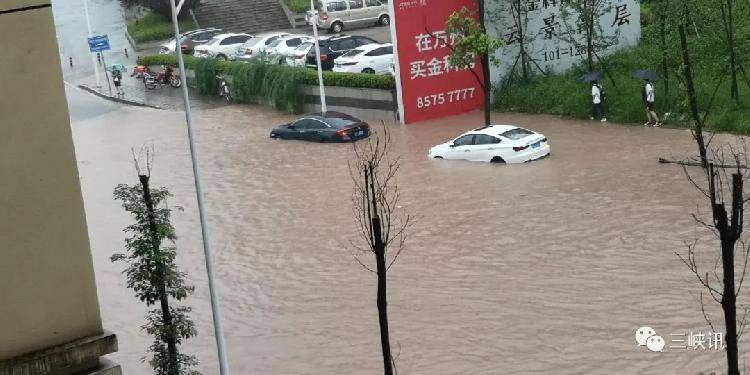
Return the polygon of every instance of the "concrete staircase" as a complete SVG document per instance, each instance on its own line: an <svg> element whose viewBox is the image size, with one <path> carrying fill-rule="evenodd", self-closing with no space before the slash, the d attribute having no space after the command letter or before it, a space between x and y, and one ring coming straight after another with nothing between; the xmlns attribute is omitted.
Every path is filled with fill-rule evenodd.
<svg viewBox="0 0 750 375"><path fill-rule="evenodd" d="M290 29L292 27L287 16L278 0L206 0L194 13L201 28L212 27L220 28L226 32L232 32L257 33L265 31L282 30Z"/></svg>

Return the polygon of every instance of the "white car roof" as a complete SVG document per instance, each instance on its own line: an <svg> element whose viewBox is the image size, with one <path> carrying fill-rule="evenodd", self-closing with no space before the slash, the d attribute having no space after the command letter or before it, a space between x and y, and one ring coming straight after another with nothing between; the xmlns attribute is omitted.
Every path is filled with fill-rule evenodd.
<svg viewBox="0 0 750 375"><path fill-rule="evenodd" d="M215 38L219 38L223 39L228 37L237 36L251 36L251 35L243 33L222 33L224 34L219 34L214 37Z"/></svg>
<svg viewBox="0 0 750 375"><path fill-rule="evenodd" d="M384 44L378 43L369 43L371 44L362 45L355 48L355 49L362 50L365 52L368 52L378 48L391 46L393 44L389 43L382 43Z"/></svg>
<svg viewBox="0 0 750 375"><path fill-rule="evenodd" d="M303 34L289 34L282 36L281 39L290 39L295 38L310 39L314 39L314 37L309 35Z"/></svg>
<svg viewBox="0 0 750 375"><path fill-rule="evenodd" d="M508 131L519 128L518 126L510 125L497 125L493 124L488 127L484 127L472 130L465 134L483 134L495 136L499 136Z"/></svg>

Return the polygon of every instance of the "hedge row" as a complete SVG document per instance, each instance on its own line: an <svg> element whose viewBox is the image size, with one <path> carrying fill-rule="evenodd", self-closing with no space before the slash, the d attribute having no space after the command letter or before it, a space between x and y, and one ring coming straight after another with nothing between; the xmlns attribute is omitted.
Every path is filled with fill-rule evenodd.
<svg viewBox="0 0 750 375"><path fill-rule="evenodd" d="M215 76L221 74L232 76L233 98L239 102L244 103L257 103L271 105L278 109L293 113L301 113L304 102L304 96L298 86L303 85L318 85L317 71L305 68L263 64L226 61L219 61L212 59L201 59L190 56L184 56L186 69L196 70L196 80L199 93L207 95L217 95L217 86ZM392 90L395 86L395 79L389 75L377 75L358 73L323 72L324 85L330 86ZM177 65L177 59L175 55L151 55L140 57L139 61L140 65Z"/></svg>

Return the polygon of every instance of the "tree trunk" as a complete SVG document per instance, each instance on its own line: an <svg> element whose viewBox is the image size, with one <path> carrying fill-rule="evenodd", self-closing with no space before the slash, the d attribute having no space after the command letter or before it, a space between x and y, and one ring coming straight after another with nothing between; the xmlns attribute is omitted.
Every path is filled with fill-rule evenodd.
<svg viewBox="0 0 750 375"><path fill-rule="evenodd" d="M719 231L721 244L723 273L723 293L721 304L724 313L726 332L726 350L728 370L728 375L739 375L736 311L736 297L734 263L734 251L736 242L742 230L742 192L743 186L741 173L732 174L732 220L731 225L728 221L724 204L713 202L713 212L718 232ZM711 179L715 180L715 173L711 164L709 175Z"/></svg>
<svg viewBox="0 0 750 375"><path fill-rule="evenodd" d="M662 50L662 65L664 80L664 96L668 101L669 95L669 76L668 53L668 49L666 37L666 29L667 15L669 4L669 0L664 0L664 5L662 8L660 16L661 19L660 22L661 46Z"/></svg>
<svg viewBox="0 0 750 375"><path fill-rule="evenodd" d="M586 18L586 30L587 56L587 61L588 71L592 72L594 68L593 63L593 57L594 49L593 43L594 35L594 13L595 9L593 4L591 4L592 9L585 9L584 14Z"/></svg>
<svg viewBox="0 0 750 375"><path fill-rule="evenodd" d="M737 74L737 60L734 42L733 12L733 0L727 0L727 11L728 15L727 30L728 43L730 51L731 77L731 97L735 102L735 103L739 101L739 96Z"/></svg>
<svg viewBox="0 0 750 375"><path fill-rule="evenodd" d="M698 145L701 161L703 168L707 170L708 166L707 161L707 154L705 142L703 136L703 124L698 112L697 99L694 86L692 71L692 66L686 39L685 30L683 25L679 25L679 30L681 46L683 54L683 67L686 80L686 84L691 112L694 122L694 126L693 135Z"/></svg>
<svg viewBox="0 0 750 375"><path fill-rule="evenodd" d="M377 294L377 303L379 318L381 342L384 365L384 375L393 375L393 365L390 347L387 308L387 271L385 255L385 246L382 235L380 219L374 216L372 219L373 232L375 241L375 251L378 283Z"/></svg>
<svg viewBox="0 0 750 375"><path fill-rule="evenodd" d="M490 74L489 55L485 52L481 57L482 70L483 76L484 106L484 117L485 125L491 125L491 89L492 87ZM478 0L478 14L480 26L482 31L486 32L485 23L485 9L484 0Z"/></svg>
<svg viewBox="0 0 750 375"><path fill-rule="evenodd" d="M374 178L376 166L370 161L365 169L365 186L368 206L371 210L369 214L370 220L371 245L376 259L376 268L378 281L377 296L377 304L379 319L382 352L383 356L384 375L393 375L393 364L390 347L387 311L387 279L386 254L386 244L383 238L381 223L378 212L378 202L375 189Z"/></svg>
<svg viewBox="0 0 750 375"><path fill-rule="evenodd" d="M168 333L165 338L167 346L168 354L169 368L168 373L171 375L179 375L179 365L177 355L176 339L167 295L165 282L166 274L163 263L158 262L156 266L156 276L152 282L158 284L160 304L162 315L162 319L164 326L168 327ZM149 181L150 177L145 175L139 175L139 179L142 185L143 191L143 197L146 207L148 224L151 235L153 251L157 254L160 250L160 242L157 235L157 230L154 207L149 185Z"/></svg>
<svg viewBox="0 0 750 375"><path fill-rule="evenodd" d="M482 59L482 63L483 77L484 83L482 87L484 92L484 122L486 126L491 125L491 111L492 107L491 100L491 87L492 89L491 81L489 63L489 58L487 54L483 54Z"/></svg>
<svg viewBox="0 0 750 375"><path fill-rule="evenodd" d="M521 60L522 76L523 82L527 82L529 77L528 76L528 59L526 51L525 40L525 34L523 18L524 15L521 6L521 0L515 0L516 14L516 19L518 32L519 36L518 40L519 46L519 51Z"/></svg>

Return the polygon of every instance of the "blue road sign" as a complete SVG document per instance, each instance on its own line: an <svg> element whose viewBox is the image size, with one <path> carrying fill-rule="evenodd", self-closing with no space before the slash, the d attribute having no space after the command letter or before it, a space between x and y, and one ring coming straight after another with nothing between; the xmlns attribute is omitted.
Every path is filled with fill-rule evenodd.
<svg viewBox="0 0 750 375"><path fill-rule="evenodd" d="M95 36L88 38L88 45L89 43L90 52L99 52L111 49L109 43L107 35L98 35L100 36Z"/></svg>

